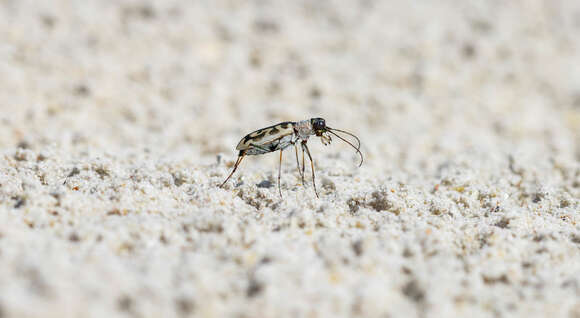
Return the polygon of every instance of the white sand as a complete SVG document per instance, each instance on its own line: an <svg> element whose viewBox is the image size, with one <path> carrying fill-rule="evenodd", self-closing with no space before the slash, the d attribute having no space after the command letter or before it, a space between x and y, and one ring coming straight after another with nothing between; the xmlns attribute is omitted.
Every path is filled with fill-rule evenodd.
<svg viewBox="0 0 580 318"><path fill-rule="evenodd" d="M413 5L395 1L210 1L202 5L189 1L68 1L0 0L0 317L165 317L178 316L221 317L455 317L580 317L580 1L414 1ZM247 132L282 121L325 117L329 126L352 131L362 139L365 163L358 169L354 150L336 140L327 148L316 138L310 140L321 198L315 199L307 169L307 187L301 187L292 150L285 153L280 201L276 187L258 188L257 183L276 180L278 154L247 158L225 189L217 188L236 158L235 145Z"/></svg>

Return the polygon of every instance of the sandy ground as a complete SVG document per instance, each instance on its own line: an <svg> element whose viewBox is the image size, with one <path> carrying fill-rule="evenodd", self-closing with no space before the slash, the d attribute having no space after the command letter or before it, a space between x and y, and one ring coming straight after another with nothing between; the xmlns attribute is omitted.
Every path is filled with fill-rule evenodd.
<svg viewBox="0 0 580 318"><path fill-rule="evenodd" d="M175 316L234 317L580 317L580 1L460 1L290 1L68 1L0 0L0 317L170 317ZM292 151L285 151L281 201L275 188L278 154L248 158L223 190L219 188L236 158L235 146L246 133L275 123L324 116L329 126L351 131L361 138L365 162L360 169L353 149L336 140L325 148L316 137L309 142L315 160L320 200L314 194L308 168L305 187L301 183Z"/></svg>

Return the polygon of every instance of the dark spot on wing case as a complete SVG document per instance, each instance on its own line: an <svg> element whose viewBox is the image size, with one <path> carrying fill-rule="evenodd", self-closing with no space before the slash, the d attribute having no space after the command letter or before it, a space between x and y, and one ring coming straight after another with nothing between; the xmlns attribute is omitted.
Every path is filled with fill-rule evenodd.
<svg viewBox="0 0 580 318"><path fill-rule="evenodd" d="M274 135L278 133L279 133L280 130L276 127L275 127L271 128L271 129L269 133L269 135Z"/></svg>
<svg viewBox="0 0 580 318"><path fill-rule="evenodd" d="M265 136L266 132L265 130L263 130L255 132L255 135L251 136L251 139L255 141L259 141L261 139Z"/></svg>

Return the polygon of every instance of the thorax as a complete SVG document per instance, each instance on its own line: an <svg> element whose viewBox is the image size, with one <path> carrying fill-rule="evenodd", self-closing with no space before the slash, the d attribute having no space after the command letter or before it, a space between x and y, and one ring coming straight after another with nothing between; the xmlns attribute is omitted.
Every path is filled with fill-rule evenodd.
<svg viewBox="0 0 580 318"><path fill-rule="evenodd" d="M299 121L294 123L294 130L296 135L298 139L304 140L308 140L309 136L314 135L314 132L310 120L302 120L304 121Z"/></svg>

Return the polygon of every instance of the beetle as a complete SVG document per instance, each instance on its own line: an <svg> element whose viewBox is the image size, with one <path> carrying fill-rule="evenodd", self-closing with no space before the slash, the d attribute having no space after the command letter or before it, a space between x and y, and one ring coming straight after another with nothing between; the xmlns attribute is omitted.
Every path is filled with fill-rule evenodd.
<svg viewBox="0 0 580 318"><path fill-rule="evenodd" d="M328 127L323 118L312 118L310 119L294 122L289 121L280 123L254 131L250 133L241 139L236 148L239 152L238 157L231 172L225 180L220 186L220 188L224 186L237 169L244 157L248 155L260 155L280 150L280 156L278 174L278 185L280 197L282 197L280 182L281 173L282 153L283 150L293 145L295 148L296 159L298 170L304 185L304 175L305 169L304 152L306 152L311 164L313 186L316 196L319 197L316 187L315 180L314 164L307 143L310 136L316 136L321 138L321 142L325 145L329 145L332 140L330 135L334 135L354 148L360 157L359 168L362 164L364 159L360 149L361 144L359 138L353 134L346 131ZM336 132L343 133L351 136L356 140L357 146L337 134ZM302 152L302 170L300 170L300 164L298 160L298 142L301 146Z"/></svg>

